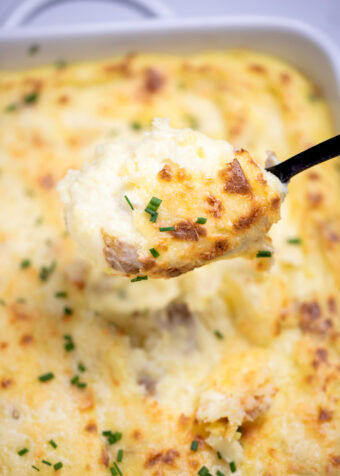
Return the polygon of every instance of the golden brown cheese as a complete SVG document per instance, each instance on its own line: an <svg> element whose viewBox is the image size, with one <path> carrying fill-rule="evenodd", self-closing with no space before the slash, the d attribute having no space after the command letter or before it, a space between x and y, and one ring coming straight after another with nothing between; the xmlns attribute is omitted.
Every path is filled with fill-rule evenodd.
<svg viewBox="0 0 340 476"><path fill-rule="evenodd" d="M238 147L244 146L261 166L269 150L275 151L280 160L333 135L327 106L314 86L297 71L277 59L250 52L210 52L184 57L165 55L138 55L57 69L51 67L19 73L2 73L0 77L0 410L0 473L6 476L35 474L34 464L43 476L55 471L41 461L64 464L56 474L73 475L107 475L116 460L119 448L124 450L123 460L117 463L124 475L195 475L204 464L212 474L227 473L233 457L240 475L338 475L340 470L339 350L340 273L339 163L331 161L292 179L281 220L270 232L277 257L272 268L263 274L266 257L252 262L239 259L215 263L173 280L133 283L123 278L104 277L77 258L75 247L65 231L55 185L69 168L79 168L93 153L93 148L110 129L116 134L138 134L155 117L169 116L174 127L195 127L214 138L225 138ZM233 397L235 405L217 415L202 414L203 403L213 403L209 395L225 401ZM111 446L102 431L121 432L122 438ZM212 213L220 214L220 204L211 198ZM38 377L52 372L55 377L42 383ZM193 439L198 442L197 452L190 449ZM217 447L224 452L221 460L217 454ZM27 453L19 457L18 452L27 447Z"/></svg>

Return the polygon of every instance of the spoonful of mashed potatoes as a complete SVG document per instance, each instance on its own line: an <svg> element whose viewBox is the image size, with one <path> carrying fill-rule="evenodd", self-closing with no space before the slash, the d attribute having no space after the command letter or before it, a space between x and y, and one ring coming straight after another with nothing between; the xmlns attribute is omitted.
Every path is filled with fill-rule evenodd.
<svg viewBox="0 0 340 476"><path fill-rule="evenodd" d="M85 164L81 170L70 170L58 186L65 211L66 226L71 236L79 246L81 254L106 273L126 276L138 281L150 278L166 278L175 277L220 258L271 256L271 244L267 234L271 227L280 217L280 207L286 193L286 187L277 177L259 166L246 150L236 150L225 140L214 140L199 132L189 129L172 129L165 119L154 119L152 130L136 138L117 138L101 145L94 160Z"/></svg>

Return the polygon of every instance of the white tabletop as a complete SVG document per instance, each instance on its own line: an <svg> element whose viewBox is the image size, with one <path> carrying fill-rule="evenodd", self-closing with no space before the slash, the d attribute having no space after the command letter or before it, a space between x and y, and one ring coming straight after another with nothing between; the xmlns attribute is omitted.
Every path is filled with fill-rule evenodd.
<svg viewBox="0 0 340 476"><path fill-rule="evenodd" d="M166 4L178 17L243 14L260 14L275 15L298 19L310 24L322 31L332 39L340 47L340 0L239 0L235 1L229 0L155 0L156 2ZM83 23L106 21L118 21L147 16L147 11L130 6L135 2L127 1L125 5L123 0L54 0L48 8L42 10L30 18L28 23L32 26ZM6 18L25 0L0 0L0 29Z"/></svg>

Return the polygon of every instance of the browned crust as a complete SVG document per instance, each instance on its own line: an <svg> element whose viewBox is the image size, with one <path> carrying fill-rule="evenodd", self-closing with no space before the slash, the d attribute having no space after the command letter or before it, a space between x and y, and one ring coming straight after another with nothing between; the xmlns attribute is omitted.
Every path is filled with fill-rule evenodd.
<svg viewBox="0 0 340 476"><path fill-rule="evenodd" d="M120 272L138 274L143 266L143 264L139 261L137 252L135 247L129 244L123 242L115 237L109 235L102 231L102 235L104 244L103 250L106 261L112 269Z"/></svg>
<svg viewBox="0 0 340 476"><path fill-rule="evenodd" d="M154 93L161 89L165 82L165 78L164 77L157 69L151 68L147 68L145 71L145 81L144 85L147 92Z"/></svg>
<svg viewBox="0 0 340 476"><path fill-rule="evenodd" d="M173 174L169 165L165 164L163 168L158 172L158 177L163 180L167 181L171 181Z"/></svg>
<svg viewBox="0 0 340 476"><path fill-rule="evenodd" d="M236 158L230 163L228 163L224 169L220 171L220 174L225 183L224 187L224 191L235 194L248 194L251 192L251 188L247 178L238 160Z"/></svg>
<svg viewBox="0 0 340 476"><path fill-rule="evenodd" d="M254 207L249 214L241 217L235 222L233 224L234 228L238 230L243 230L247 229L261 216L261 212L260 208L256 207Z"/></svg>
<svg viewBox="0 0 340 476"><path fill-rule="evenodd" d="M39 185L43 188L47 190L52 189L54 186L55 185L55 181L52 175L48 173L39 178Z"/></svg>
<svg viewBox="0 0 340 476"><path fill-rule="evenodd" d="M331 421L333 416L333 412L323 408L320 408L318 416L318 421L321 423L327 422Z"/></svg>
<svg viewBox="0 0 340 476"><path fill-rule="evenodd" d="M190 220L178 222L175 226L175 230L170 232L173 237L178 240L189 241L198 241L200 237L205 236L207 233L205 228L201 225L194 223Z"/></svg>
<svg viewBox="0 0 340 476"><path fill-rule="evenodd" d="M227 253L230 247L229 243L227 239L220 239L215 242L212 250L203 253L202 252L201 259L205 261L210 261L222 256Z"/></svg>
<svg viewBox="0 0 340 476"><path fill-rule="evenodd" d="M216 218L221 218L223 214L224 208L222 202L211 194L209 194L206 199L208 203L211 208L209 211L210 214Z"/></svg>

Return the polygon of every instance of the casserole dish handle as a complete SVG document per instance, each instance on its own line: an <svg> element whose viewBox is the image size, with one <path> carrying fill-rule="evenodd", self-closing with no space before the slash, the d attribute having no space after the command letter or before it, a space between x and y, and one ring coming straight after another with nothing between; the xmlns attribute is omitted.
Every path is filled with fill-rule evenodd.
<svg viewBox="0 0 340 476"><path fill-rule="evenodd" d="M8 17L4 23L2 28L9 29L17 28L26 24L40 12L59 3L64 3L72 1L70 0L24 0ZM174 16L174 14L172 10L160 0L130 0L122 2L128 6L134 8L138 8L143 11L148 15L157 18L170 18ZM112 3L117 3L116 0L105 0Z"/></svg>

